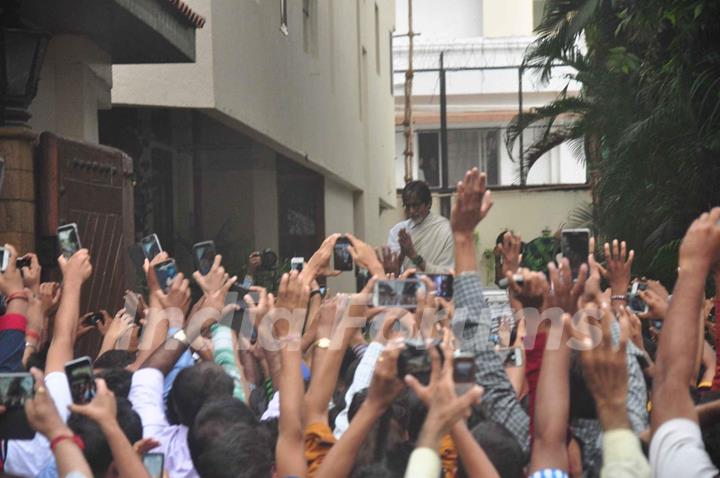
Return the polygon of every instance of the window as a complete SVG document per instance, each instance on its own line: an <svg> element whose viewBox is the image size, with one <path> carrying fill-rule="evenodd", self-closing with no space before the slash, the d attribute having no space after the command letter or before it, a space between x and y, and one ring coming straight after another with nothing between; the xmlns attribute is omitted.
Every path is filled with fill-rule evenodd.
<svg viewBox="0 0 720 478"><path fill-rule="evenodd" d="M418 146L418 151L417 155L418 161L418 179L424 180L431 187L441 187L441 168L439 138L440 134L436 131L430 132L417 132Z"/></svg>
<svg viewBox="0 0 720 478"><path fill-rule="evenodd" d="M379 76L381 71L380 56L380 22L379 17L380 15L378 6L376 2L374 11L375 11L374 21L375 29L375 49L376 71Z"/></svg>
<svg viewBox="0 0 720 478"><path fill-rule="evenodd" d="M280 0L280 11L281 21L280 30L284 35L288 35L289 32L288 27L287 2L287 0Z"/></svg>
<svg viewBox="0 0 720 478"><path fill-rule="evenodd" d="M461 180L467 170L476 167L487 174L488 185L495 185L499 184L500 138L500 128L489 128L487 129L462 129L448 130L448 176L449 186Z"/></svg>
<svg viewBox="0 0 720 478"><path fill-rule="evenodd" d="M546 0L533 0L533 31L539 26L542 21L546 2Z"/></svg>

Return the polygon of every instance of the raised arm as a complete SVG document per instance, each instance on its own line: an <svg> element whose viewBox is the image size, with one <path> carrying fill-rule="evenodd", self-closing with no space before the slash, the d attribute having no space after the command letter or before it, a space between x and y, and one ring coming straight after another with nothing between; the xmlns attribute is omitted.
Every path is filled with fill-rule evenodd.
<svg viewBox="0 0 720 478"><path fill-rule="evenodd" d="M660 338L656 359L652 395L653 407L651 418L653 433L664 423L675 418L683 418L697 422L698 418L687 386L691 382L696 359L695 352L699 345L697 330L697 322L700 316L706 278L712 267L718 263L718 253L720 249L720 208L715 208L709 213L705 213L693 222L680 245L678 277Z"/></svg>
<svg viewBox="0 0 720 478"><path fill-rule="evenodd" d="M457 186L457 199L451 215L451 224L455 246L455 275L470 271L477 271L477 262L475 250L474 233L476 227L488 213L493 204L491 194L487 187L486 173L480 173L476 167L466 173L464 178Z"/></svg>
<svg viewBox="0 0 720 478"><path fill-rule="evenodd" d="M96 379L96 395L90 403L85 405L78 405L74 404L70 406L72 412L86 416L97 423L105 437L110 448L114 462L120 478L151 478L145 467L117 421L117 404L113 392L109 390L103 379Z"/></svg>
<svg viewBox="0 0 720 478"><path fill-rule="evenodd" d="M58 311L56 315L52 339L47 357L45 374L64 370L64 364L73 359L73 354L80 311L79 310L82 284L91 276L92 268L88 249L81 249L68 259L62 256L58 260L63 276L63 289Z"/></svg>
<svg viewBox="0 0 720 478"><path fill-rule="evenodd" d="M290 332L289 322L280 319L274 323L275 332L282 348L280 353L282 364L278 386L280 394L279 434L276 447L276 464L279 477L306 477L307 467L304 452L303 418L304 406L304 386L300 371L301 363L301 339L299 334ZM305 307L309 294L309 287L304 284L297 271L288 274L284 274L279 285L277 308L292 311ZM273 310L273 300L270 294L268 307ZM269 320L276 316L277 311L270 311Z"/></svg>

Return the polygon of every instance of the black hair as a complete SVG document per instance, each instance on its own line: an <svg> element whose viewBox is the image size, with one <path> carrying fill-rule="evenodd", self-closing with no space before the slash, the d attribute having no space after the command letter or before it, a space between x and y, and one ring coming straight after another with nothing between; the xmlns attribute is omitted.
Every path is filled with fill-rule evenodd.
<svg viewBox="0 0 720 478"><path fill-rule="evenodd" d="M402 192L402 198L403 202L406 202L413 197L416 197L421 203L430 205L432 202L432 196L428 184L420 180L415 180L406 184Z"/></svg>
<svg viewBox="0 0 720 478"><path fill-rule="evenodd" d="M206 401L232 396L234 386L232 378L217 364L210 362L202 362L184 369L178 374L168 396L168 409L172 409L178 424L189 426L193 423L196 415Z"/></svg>
<svg viewBox="0 0 720 478"><path fill-rule="evenodd" d="M196 470L201 477L224 478L247 478L270 477L274 463L274 448L271 444L271 438L269 430L262 426L239 422L218 429L218 434L208 439L201 453L192 460Z"/></svg>
<svg viewBox="0 0 720 478"><path fill-rule="evenodd" d="M136 359L137 353L126 350L111 350L105 352L94 361L93 366L95 369L114 368L118 367L123 368L133 363Z"/></svg>
<svg viewBox="0 0 720 478"><path fill-rule="evenodd" d="M112 452L102 431L97 423L88 417L77 414L71 414L66 423L74 433L82 438L85 445L84 454L95 478L103 478L113 460ZM123 398L117 398L117 420L120 427L130 442L134 443L142 438L142 423L138 414L133 410L130 402Z"/></svg>
<svg viewBox="0 0 720 478"><path fill-rule="evenodd" d="M594 397L588 388L584 378L584 373L578 352L573 352L571 360L569 378L570 406L569 415L570 419L579 418L597 420L597 414L596 405Z"/></svg>
<svg viewBox="0 0 720 478"><path fill-rule="evenodd" d="M187 438L188 446L193 461L197 461L205 451L207 445L214 438L222 434L227 427L238 423L242 423L257 427L259 423L249 406L234 397L227 397L209 401L204 404L197 414L193 424L189 429Z"/></svg>
<svg viewBox="0 0 720 478"><path fill-rule="evenodd" d="M702 427L702 436L706 451L715 466L720 468L720 422L716 422ZM701 395L699 402L700 404L720 400L720 392L708 392Z"/></svg>
<svg viewBox="0 0 720 478"><path fill-rule="evenodd" d="M505 427L491 420L484 420L477 424L471 431L473 436L486 454L497 471L498 475L504 478L524 478L524 469L527 459L516 439ZM464 478L468 477L467 471L465 470L461 459L458 459L458 478Z"/></svg>
<svg viewBox="0 0 720 478"><path fill-rule="evenodd" d="M95 377L104 379L109 389L114 393L116 397L128 398L132 380L132 373L124 368L119 368L107 368L100 370L95 373Z"/></svg>

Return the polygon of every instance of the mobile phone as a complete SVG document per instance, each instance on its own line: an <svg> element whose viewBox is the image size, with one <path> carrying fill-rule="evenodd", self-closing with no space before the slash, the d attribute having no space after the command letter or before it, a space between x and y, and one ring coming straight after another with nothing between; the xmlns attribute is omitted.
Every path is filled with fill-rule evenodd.
<svg viewBox="0 0 720 478"><path fill-rule="evenodd" d="M398 375L401 379L406 375L411 375L415 376L429 374L431 370L431 359L428 345L422 339L406 339L404 342L404 347L400 353L397 363L397 369ZM429 346L435 347L443 361L442 350L440 346L441 342L435 339Z"/></svg>
<svg viewBox="0 0 720 478"><path fill-rule="evenodd" d="M192 249L193 253L193 257L196 269L200 272L201 275L207 275L210 271L215 260L216 252L216 248L214 242L210 240L194 244Z"/></svg>
<svg viewBox="0 0 720 478"><path fill-rule="evenodd" d="M523 275L519 274L514 274L513 277L514 282L518 285L523 285L524 283L524 279ZM498 286L502 289L507 289L509 286L509 281L507 278L503 278L498 281Z"/></svg>
<svg viewBox="0 0 720 478"><path fill-rule="evenodd" d="M159 253L163 251L158 238L157 234L154 233L150 235L145 237L141 240L141 244L144 254L148 261L152 261Z"/></svg>
<svg viewBox="0 0 720 478"><path fill-rule="evenodd" d="M380 280L375 283L373 294L373 307L398 307L412 309L416 308L417 304L417 293L423 286L419 280L415 279Z"/></svg>
<svg viewBox="0 0 720 478"><path fill-rule="evenodd" d="M173 280L177 275L177 270L175 262L172 258L154 266L154 268L158 283L163 291L166 292L168 291Z"/></svg>
<svg viewBox="0 0 720 478"><path fill-rule="evenodd" d="M104 318L103 314L99 312L97 312L87 317L83 320L83 324L85 325L92 326L96 326L99 324L97 323L102 323Z"/></svg>
<svg viewBox="0 0 720 478"><path fill-rule="evenodd" d="M34 397L34 377L29 373L0 373L0 405L8 407L23 407L25 400Z"/></svg>
<svg viewBox="0 0 720 478"><path fill-rule="evenodd" d="M149 475L153 478L162 478L164 470L164 453L145 453L142 458L143 464L145 468Z"/></svg>
<svg viewBox="0 0 720 478"><path fill-rule="evenodd" d="M475 383L476 379L476 366L474 354L466 353L457 353L453 360L453 379L455 383Z"/></svg>
<svg viewBox="0 0 720 478"><path fill-rule="evenodd" d="M140 295L133 291L127 290L124 297L124 308L127 314L132 316L136 325L140 325L140 321L141 315L138 310L140 303Z"/></svg>
<svg viewBox="0 0 720 478"><path fill-rule="evenodd" d="M10 251L4 247L0 247L0 273L4 273L6 271L9 264L10 256Z"/></svg>
<svg viewBox="0 0 720 478"><path fill-rule="evenodd" d="M453 295L453 291L454 277L450 274L426 274L426 276L434 283L436 291L437 297L441 297L447 299L452 299Z"/></svg>
<svg viewBox="0 0 720 478"><path fill-rule="evenodd" d="M507 347L505 348L500 348L496 349L497 353L499 354L504 367L522 367L524 364L524 357L523 350L519 347Z"/></svg>
<svg viewBox="0 0 720 478"><path fill-rule="evenodd" d="M82 248L81 244L77 224L73 223L60 226L57 230L57 238L60 251L63 256L68 259L74 254Z"/></svg>
<svg viewBox="0 0 720 478"><path fill-rule="evenodd" d="M353 270L353 260L348 248L351 243L347 237L343 236L338 238L334 247L334 269L341 271L349 271Z"/></svg>
<svg viewBox="0 0 720 478"><path fill-rule="evenodd" d="M31 267L32 263L31 257L27 256L22 256L24 257L17 258L16 261L16 270L20 270L25 267Z"/></svg>
<svg viewBox="0 0 720 478"><path fill-rule="evenodd" d="M579 269L583 263L587 263L589 254L589 245L590 233L589 229L566 229L561 232L561 247L563 257L568 259L571 270L572 278L576 279L579 273Z"/></svg>
<svg viewBox="0 0 720 478"><path fill-rule="evenodd" d="M290 265L290 269L291 271L295 270L299 272L303 271L304 262L304 258L302 257L293 257L291 260Z"/></svg>
<svg viewBox="0 0 720 478"><path fill-rule="evenodd" d="M85 404L90 402L95 394L95 384L91 360L89 356L84 356L66 363L65 366L65 371L70 387L73 402L77 404Z"/></svg>
<svg viewBox="0 0 720 478"><path fill-rule="evenodd" d="M639 314L643 314L649 312L649 306L643 301L639 295L639 292L647 289L647 283L643 282L636 281L631 285L630 290L627 295L628 301L628 306L634 313Z"/></svg>

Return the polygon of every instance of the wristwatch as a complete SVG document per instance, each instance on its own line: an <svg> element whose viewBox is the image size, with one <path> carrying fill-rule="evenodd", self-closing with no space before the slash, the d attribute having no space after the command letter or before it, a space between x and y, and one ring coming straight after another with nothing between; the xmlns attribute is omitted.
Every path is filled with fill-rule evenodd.
<svg viewBox="0 0 720 478"><path fill-rule="evenodd" d="M182 343L183 345L188 346L190 345L190 342L184 330L180 329L174 333L172 337L174 339Z"/></svg>

